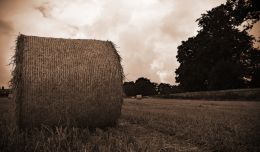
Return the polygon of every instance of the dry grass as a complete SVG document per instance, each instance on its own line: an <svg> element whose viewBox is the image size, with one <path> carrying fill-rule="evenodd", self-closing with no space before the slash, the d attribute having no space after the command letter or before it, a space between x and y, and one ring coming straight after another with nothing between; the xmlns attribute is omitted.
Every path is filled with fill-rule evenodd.
<svg viewBox="0 0 260 152"><path fill-rule="evenodd" d="M75 39L48 38L42 37L19 35L17 41L16 51L14 58L15 70L14 68L12 82L16 104L17 117L18 123L21 128L38 127L42 124L55 126L59 125L68 126L68 125L80 127L92 126L95 127L100 126L114 125L120 116L123 98L122 95L123 72L120 62L120 58L112 42L107 41Z"/></svg>
<svg viewBox="0 0 260 152"><path fill-rule="evenodd" d="M260 145L258 141L260 141L260 102L251 102L213 101L158 99L145 99L141 100L129 99L125 99L121 118L118 126L114 128L98 129L91 131L87 129L73 128L59 128L51 129L47 126L37 129L25 130L20 132L11 125L12 113L12 106L7 99L3 100L1 98L0 105L0 123L0 145L1 151L67 151L161 151L216 151L227 152L232 151L236 152L243 151L260 151Z"/></svg>
<svg viewBox="0 0 260 152"><path fill-rule="evenodd" d="M169 100L151 99L149 100L144 100L139 103L135 101L130 101L125 103L125 107L123 113L123 117L132 123L136 123L174 137L179 140L194 144L204 151L256 151L260 149L260 145L258 141L260 141L260 102L254 102L210 101L180 100Z"/></svg>

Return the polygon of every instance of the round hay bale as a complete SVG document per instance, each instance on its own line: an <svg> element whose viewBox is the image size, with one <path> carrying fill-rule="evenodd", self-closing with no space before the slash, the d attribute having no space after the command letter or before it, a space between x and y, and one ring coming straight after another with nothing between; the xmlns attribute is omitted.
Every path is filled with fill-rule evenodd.
<svg viewBox="0 0 260 152"><path fill-rule="evenodd" d="M19 35L17 41L16 52L14 56L14 60L15 68L13 72L12 84L14 91L14 96L16 103L16 110L17 122L20 128L37 127L42 125L57 126L97 127L102 127L114 125L121 114L121 110L123 99L122 95L123 71L120 62L120 58L112 42L108 41L73 39L50 38L31 36Z"/></svg>
<svg viewBox="0 0 260 152"><path fill-rule="evenodd" d="M136 99L141 100L142 99L142 95L136 95Z"/></svg>
<svg viewBox="0 0 260 152"><path fill-rule="evenodd" d="M13 98L13 94L9 93L8 95L8 99L12 99Z"/></svg>

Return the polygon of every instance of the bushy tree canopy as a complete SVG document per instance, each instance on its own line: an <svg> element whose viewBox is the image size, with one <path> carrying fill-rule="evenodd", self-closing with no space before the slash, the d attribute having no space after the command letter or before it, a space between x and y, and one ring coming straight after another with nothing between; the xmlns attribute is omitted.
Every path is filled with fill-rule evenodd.
<svg viewBox="0 0 260 152"><path fill-rule="evenodd" d="M250 77L255 70L259 65L260 60L254 58L255 55L259 57L260 50L253 47L254 38L248 34L248 30L250 30L255 22L259 21L259 11L256 7L256 2L252 0L228 0L226 4L223 4L211 10L204 14L197 20L198 24L201 29L195 37L192 37L182 43L178 48L177 60L181 63L179 67L176 71L176 82L179 82L181 87L189 91L215 89L225 89L243 87L241 83L245 77Z"/></svg>
<svg viewBox="0 0 260 152"><path fill-rule="evenodd" d="M138 78L135 83L136 91L137 94L140 94L144 96L148 96L157 94L156 89L156 85L149 80L149 79L141 77L142 78Z"/></svg>
<svg viewBox="0 0 260 152"><path fill-rule="evenodd" d="M143 95L144 96L161 95L168 95L174 93L178 93L182 91L178 86L172 85L165 83L161 83L159 84L152 82L147 78L141 77L142 78L138 78L135 82L132 81L128 82L124 82L123 87L124 92L126 96L135 96L139 94Z"/></svg>
<svg viewBox="0 0 260 152"><path fill-rule="evenodd" d="M136 94L135 83L132 81L128 82L124 82L123 87L124 91L126 96L135 96Z"/></svg>
<svg viewBox="0 0 260 152"><path fill-rule="evenodd" d="M162 83L161 82L158 86L158 93L161 95L167 95L172 93L172 88L170 84Z"/></svg>

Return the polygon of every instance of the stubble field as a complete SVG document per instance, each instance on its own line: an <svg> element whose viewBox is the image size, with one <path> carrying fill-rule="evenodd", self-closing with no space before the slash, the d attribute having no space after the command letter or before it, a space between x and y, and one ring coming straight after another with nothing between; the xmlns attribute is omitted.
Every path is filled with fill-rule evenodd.
<svg viewBox="0 0 260 152"><path fill-rule="evenodd" d="M14 107L11 100L0 98L0 151L24 151L28 152L33 151L96 151L94 152L103 151L160 151L164 152L169 151L192 151L196 152L213 151L260 151L260 102L226 101L181 100L169 99L144 99L140 100L132 99L125 99L123 104L122 115L116 127L110 128L90 130L81 128L58 128L52 129L47 126L43 126L37 129L18 131L14 124Z"/></svg>

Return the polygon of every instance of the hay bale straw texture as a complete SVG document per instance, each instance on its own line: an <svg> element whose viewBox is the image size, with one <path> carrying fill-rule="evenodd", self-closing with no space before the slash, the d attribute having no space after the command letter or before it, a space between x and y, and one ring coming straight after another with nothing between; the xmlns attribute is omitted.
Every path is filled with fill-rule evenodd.
<svg viewBox="0 0 260 152"><path fill-rule="evenodd" d="M20 128L37 127L42 125L55 126L99 127L103 127L115 124L121 113L123 90L122 92L123 72L120 62L120 58L112 42L108 41L73 39L50 38L22 35L18 35L16 50L13 61L15 65L11 82L14 93L14 99L16 103L16 114L17 122Z"/></svg>

